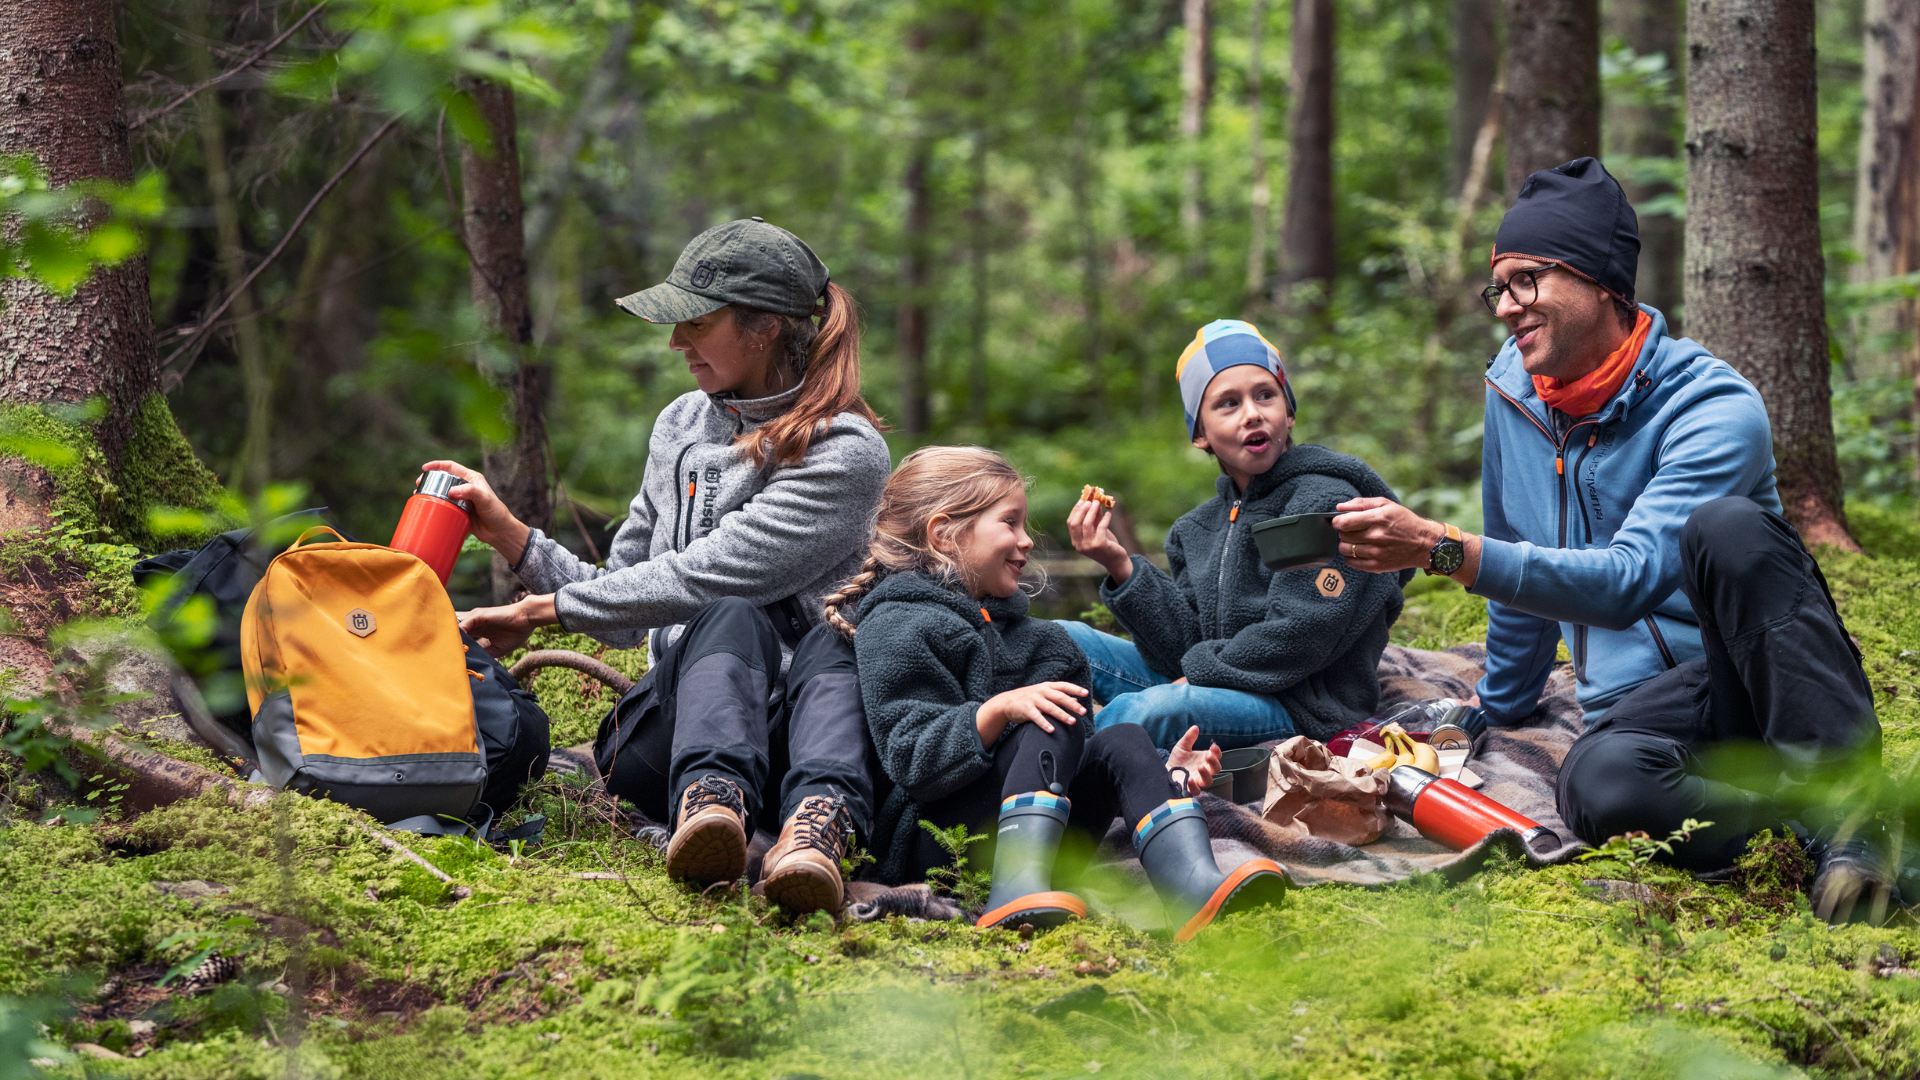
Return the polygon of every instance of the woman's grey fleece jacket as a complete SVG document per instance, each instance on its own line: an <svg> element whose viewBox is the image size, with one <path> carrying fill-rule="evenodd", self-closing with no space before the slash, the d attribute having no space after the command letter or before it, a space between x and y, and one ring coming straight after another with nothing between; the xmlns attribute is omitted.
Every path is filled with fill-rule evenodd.
<svg viewBox="0 0 1920 1080"><path fill-rule="evenodd" d="M1403 604L1402 585L1413 573L1375 574L1355 570L1336 557L1332 566L1272 572L1263 566L1250 530L1254 524L1282 516L1333 511L1337 504L1359 496L1396 497L1382 479L1362 460L1311 443L1286 451L1266 473L1252 478L1244 495L1224 475L1217 480L1217 497L1178 519L1165 543L1171 577L1136 554L1128 582L1116 587L1110 577L1102 580L1101 599L1133 637L1144 661L1168 679L1277 697L1300 733L1322 741L1369 718L1380 698L1377 666Z"/></svg>
<svg viewBox="0 0 1920 1080"><path fill-rule="evenodd" d="M843 412L816 435L801 462L757 467L733 445L737 435L755 430L790 409L801 393L799 386L778 396L747 400L695 391L681 396L662 410L652 429L642 484L601 568L585 562L536 529L515 572L531 592L553 592L560 625L624 649L637 646L647 630L678 625L715 600L736 596L762 608L796 596L810 626L821 622L822 597L859 570L867 552L870 530L891 467L887 445L864 418Z"/></svg>

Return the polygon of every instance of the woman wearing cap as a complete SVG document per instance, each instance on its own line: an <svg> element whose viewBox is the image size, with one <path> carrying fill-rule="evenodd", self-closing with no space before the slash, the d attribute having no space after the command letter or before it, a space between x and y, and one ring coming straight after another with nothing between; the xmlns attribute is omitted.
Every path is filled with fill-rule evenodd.
<svg viewBox="0 0 1920 1080"><path fill-rule="evenodd" d="M466 481L450 494L474 501L475 535L501 553L531 594L514 604L463 613L461 626L497 656L520 646L537 626L556 625L631 648L649 634L650 671L604 720L594 750L609 791L673 828L666 859L670 876L703 884L741 877L753 827L781 821L779 842L764 858L762 880L768 897L794 910L838 909L845 897L839 867L853 831L867 828L873 803L868 741L849 647L822 622L821 596L858 571L890 463L879 420L860 395L858 332L852 300L804 241L755 217L729 222L697 236L680 255L667 282L619 299L621 308L654 324L674 324L669 347L683 354L699 387L670 403L655 420L641 487L602 567L590 565L512 515L479 473L451 462L431 462Z"/></svg>
<svg viewBox="0 0 1920 1080"><path fill-rule="evenodd" d="M1068 517L1073 547L1108 569L1100 597L1135 640L1127 641L1076 622L1065 625L1091 661L1093 697L1107 706L1096 717L1096 730L1122 723L1141 723L1161 749L1171 749L1193 725L1227 750L1301 734L1324 740L1369 718L1380 698L1376 668L1401 608L1404 574L1362 573L1336 557L1331 565L1273 572L1263 565L1249 529L1260 522L1288 515L1331 512L1342 502L1362 496L1394 497L1389 488L1363 460L1313 444L1294 445L1295 396L1278 352L1249 322L1222 319L1203 327L1182 354L1176 370L1191 444L1216 458L1221 470L1215 497L1178 519L1166 537L1170 574L1124 549L1109 528L1112 512L1092 499L1079 502Z"/></svg>

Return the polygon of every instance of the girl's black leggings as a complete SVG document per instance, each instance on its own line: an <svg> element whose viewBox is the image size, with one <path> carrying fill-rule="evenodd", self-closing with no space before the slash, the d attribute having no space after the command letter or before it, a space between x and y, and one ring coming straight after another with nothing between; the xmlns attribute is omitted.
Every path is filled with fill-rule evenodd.
<svg viewBox="0 0 1920 1080"><path fill-rule="evenodd" d="M921 806L921 817L943 829L962 824L991 835L1004 797L1048 789L1057 782L1071 803L1068 829L1090 842L1076 846L1086 853L1102 839L1117 816L1130 827L1158 805L1181 794L1145 728L1134 724L1119 724L1089 735L1092 717L1087 715L1071 726L1055 721L1051 735L1030 722L1009 728L994 749L995 769L937 804ZM908 880L922 880L927 869L948 865L952 860L931 836L921 829L912 858ZM986 866L986 853L977 848L968 857L973 865Z"/></svg>

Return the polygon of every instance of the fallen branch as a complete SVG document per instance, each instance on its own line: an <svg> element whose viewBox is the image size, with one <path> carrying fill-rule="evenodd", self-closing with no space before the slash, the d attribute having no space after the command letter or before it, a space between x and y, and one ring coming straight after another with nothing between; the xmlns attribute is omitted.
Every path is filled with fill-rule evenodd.
<svg viewBox="0 0 1920 1080"><path fill-rule="evenodd" d="M456 900L469 898L472 894L471 889L457 884L451 877L418 854L388 835L365 826L361 825L359 829L384 847L423 868L440 881L450 886Z"/></svg>
<svg viewBox="0 0 1920 1080"><path fill-rule="evenodd" d="M191 88L170 103L129 121L128 130L137 130L149 122L181 106L203 91L219 84L247 69L275 50L322 11L329 0L318 0L317 4L285 31L234 67Z"/></svg>
<svg viewBox="0 0 1920 1080"><path fill-rule="evenodd" d="M48 721L48 730L94 750L129 788L123 802L134 810L145 810L218 791L232 804L244 807L266 806L274 796L272 790L225 777L192 763L177 760L104 731L93 731L60 721ZM85 769L101 762L91 756L75 763Z"/></svg>
<svg viewBox="0 0 1920 1080"><path fill-rule="evenodd" d="M523 680L537 670L550 667L558 667L576 670L596 679L622 695L631 690L635 682L604 662L570 650L536 650L527 654L512 666L509 672L516 680Z"/></svg>

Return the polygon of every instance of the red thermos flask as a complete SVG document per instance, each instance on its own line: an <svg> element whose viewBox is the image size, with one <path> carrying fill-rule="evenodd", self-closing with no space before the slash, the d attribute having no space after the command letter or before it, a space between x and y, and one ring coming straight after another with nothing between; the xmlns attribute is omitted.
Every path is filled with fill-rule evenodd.
<svg viewBox="0 0 1920 1080"><path fill-rule="evenodd" d="M1562 844L1557 834L1496 801L1452 779L1442 779L1413 766L1396 766L1389 774L1389 788L1384 798L1387 810L1412 824L1422 835L1455 850L1464 850L1499 828L1517 829L1524 844L1538 854L1555 850Z"/></svg>
<svg viewBox="0 0 1920 1080"><path fill-rule="evenodd" d="M446 493L462 481L450 473L431 469L423 473L416 483L416 493L408 500L389 546L394 549L409 552L422 560L434 571L443 585L447 583L465 539L471 529L470 504L465 500L451 499Z"/></svg>

